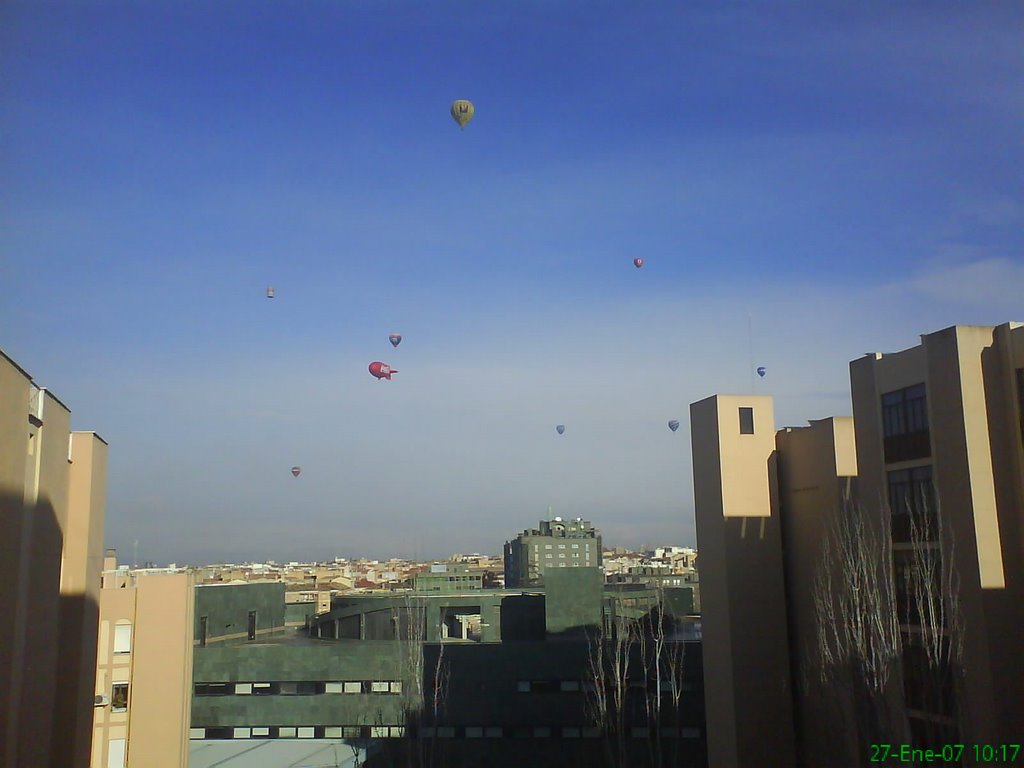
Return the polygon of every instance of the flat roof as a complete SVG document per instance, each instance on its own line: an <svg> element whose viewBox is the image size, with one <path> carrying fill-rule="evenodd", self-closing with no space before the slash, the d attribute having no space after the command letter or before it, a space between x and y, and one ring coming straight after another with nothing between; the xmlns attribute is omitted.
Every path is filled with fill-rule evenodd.
<svg viewBox="0 0 1024 768"><path fill-rule="evenodd" d="M350 746L339 739L330 740L316 739L248 739L226 740L203 739L189 741L188 768L276 768L298 768L308 766L335 766L339 768L355 768L365 762L366 752L361 749L355 754Z"/></svg>

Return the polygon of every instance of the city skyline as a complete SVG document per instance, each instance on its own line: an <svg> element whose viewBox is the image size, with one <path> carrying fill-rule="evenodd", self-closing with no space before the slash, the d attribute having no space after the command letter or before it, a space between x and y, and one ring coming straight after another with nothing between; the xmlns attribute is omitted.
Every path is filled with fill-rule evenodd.
<svg viewBox="0 0 1024 768"><path fill-rule="evenodd" d="M154 2L135 6L100 1L60 8L15 2L0 8L0 64L8 74L0 92L0 172L7 181L0 208L0 345L44 386L70 393L75 425L96 425L111 446L105 545L156 562L278 559L384 552L422 557L496 548L546 514L591 519L608 542L630 547L661 540L696 545L687 405L718 391L772 395L779 427L850 412L848 363L865 352L906 350L924 333L956 324L995 324L1019 315L1024 286L1024 189L1019 175L1024 57L1016 38L1024 10L999 4L911 4L881 10L650 5L641 9L531 3L481 8L446 2L389 12L366 5ZM447 112L456 97L474 100L476 116L461 132ZM391 382L372 379L366 365L379 359L399 370Z"/></svg>

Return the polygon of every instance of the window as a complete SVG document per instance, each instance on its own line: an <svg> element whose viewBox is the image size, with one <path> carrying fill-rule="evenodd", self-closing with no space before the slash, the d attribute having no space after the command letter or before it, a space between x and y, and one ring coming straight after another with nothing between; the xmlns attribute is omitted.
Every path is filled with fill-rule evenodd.
<svg viewBox="0 0 1024 768"><path fill-rule="evenodd" d="M297 727L297 737L301 739L306 738L310 739L315 738L315 727Z"/></svg>
<svg viewBox="0 0 1024 768"><path fill-rule="evenodd" d="M892 538L895 543L909 543L912 537L912 519L917 528L918 541L934 540L938 533L937 526L937 504L934 491L931 465L905 470L892 471L887 473L892 530Z"/></svg>
<svg viewBox="0 0 1024 768"><path fill-rule="evenodd" d="M531 690L531 685L529 681L518 681L517 686L517 691L522 692L529 693Z"/></svg>
<svg viewBox="0 0 1024 768"><path fill-rule="evenodd" d="M340 682L326 682L325 685L325 693L330 694L335 694L344 693L344 684Z"/></svg>
<svg viewBox="0 0 1024 768"><path fill-rule="evenodd" d="M483 738L484 731L483 727L471 726L467 726L465 729L465 738Z"/></svg>
<svg viewBox="0 0 1024 768"><path fill-rule="evenodd" d="M347 694L358 694L362 693L362 682L343 682L343 692Z"/></svg>
<svg viewBox="0 0 1024 768"><path fill-rule="evenodd" d="M754 428L753 407L739 407L739 418L740 434L754 434Z"/></svg>
<svg viewBox="0 0 1024 768"><path fill-rule="evenodd" d="M206 728L190 728L189 733L189 739L204 739L206 736Z"/></svg>
<svg viewBox="0 0 1024 768"><path fill-rule="evenodd" d="M113 684L112 688L111 703L111 712L126 712L128 704L128 692L129 684L126 682L118 682Z"/></svg>
<svg viewBox="0 0 1024 768"><path fill-rule="evenodd" d="M237 695L252 695L253 687L251 683L236 683L234 687L234 693Z"/></svg>
<svg viewBox="0 0 1024 768"><path fill-rule="evenodd" d="M225 695L230 695L233 691L233 686L227 683L195 683L195 696Z"/></svg>
<svg viewBox="0 0 1024 768"><path fill-rule="evenodd" d="M113 652L116 654L123 654L130 653L131 647L131 641L132 627L129 622L124 624L119 624L115 626L114 643L114 648Z"/></svg>
<svg viewBox="0 0 1024 768"><path fill-rule="evenodd" d="M389 693L389 683L381 681L373 681L371 684L371 693Z"/></svg>
<svg viewBox="0 0 1024 768"><path fill-rule="evenodd" d="M270 727L253 727L251 730L252 737L259 737L270 738Z"/></svg>
<svg viewBox="0 0 1024 768"><path fill-rule="evenodd" d="M913 460L930 456L930 442L926 390L925 384L921 383L907 388L883 394L881 398L882 420L885 458L886 462L895 462Z"/></svg>
<svg viewBox="0 0 1024 768"><path fill-rule="evenodd" d="M257 611L248 611L247 628L247 640L253 640L256 638L257 626Z"/></svg>
<svg viewBox="0 0 1024 768"><path fill-rule="evenodd" d="M126 750L126 739L111 739L108 743L108 751L107 768L125 768Z"/></svg>
<svg viewBox="0 0 1024 768"><path fill-rule="evenodd" d="M579 681L571 680L564 680L560 682L560 690L563 692L578 692L580 689L580 685Z"/></svg>
<svg viewBox="0 0 1024 768"><path fill-rule="evenodd" d="M234 727L232 737L236 739L246 739L250 738L251 734L250 728L246 727Z"/></svg>
<svg viewBox="0 0 1024 768"><path fill-rule="evenodd" d="M390 683L390 694L402 694L402 681L395 681Z"/></svg>
<svg viewBox="0 0 1024 768"><path fill-rule="evenodd" d="M201 616L200 619L199 634L198 643L201 647L205 647L207 642L208 628L208 616Z"/></svg>

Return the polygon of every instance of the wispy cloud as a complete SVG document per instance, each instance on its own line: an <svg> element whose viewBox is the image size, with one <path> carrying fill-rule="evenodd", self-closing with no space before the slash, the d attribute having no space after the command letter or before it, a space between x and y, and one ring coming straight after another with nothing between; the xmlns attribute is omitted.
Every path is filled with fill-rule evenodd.
<svg viewBox="0 0 1024 768"><path fill-rule="evenodd" d="M996 311L1014 312L1018 315L1024 314L1024 263L1006 258L992 257L977 259L964 263L934 267L921 272L909 282L913 290L928 298L956 305L970 305ZM977 252L972 248L968 252Z"/></svg>

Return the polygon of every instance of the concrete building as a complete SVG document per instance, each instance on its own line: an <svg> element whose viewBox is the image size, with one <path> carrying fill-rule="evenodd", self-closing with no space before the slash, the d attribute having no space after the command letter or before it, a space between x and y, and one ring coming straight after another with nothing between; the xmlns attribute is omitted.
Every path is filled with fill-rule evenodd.
<svg viewBox="0 0 1024 768"><path fill-rule="evenodd" d="M785 768L794 764L794 750L785 590L774 472L775 428L771 398L762 396L714 396L690 405L697 538L703 566L700 573L709 764L718 768L749 766Z"/></svg>
<svg viewBox="0 0 1024 768"><path fill-rule="evenodd" d="M0 350L0 584L0 614L5 618L0 624L0 763L8 768L85 767L89 761L106 477L107 445L96 433L70 431L71 412L53 393L34 384L29 375Z"/></svg>
<svg viewBox="0 0 1024 768"><path fill-rule="evenodd" d="M599 725L592 706L596 699L593 664L613 659L608 631L604 656L594 656L603 627L649 627L652 610L664 596L646 588L605 589L598 568L564 568L550 573L544 588L531 591L474 590L472 594L418 593L340 596L329 613L312 618L308 632L290 632L270 615L267 636L255 641L231 632L196 644L191 744L197 758L233 743L245 745L256 759L282 742L305 741L311 755L321 748L317 740L333 739L337 745L369 753L368 765L520 766L621 765L607 759L615 717ZM623 646L628 660L629 707L623 711L621 746L632 765L706 766L699 630L692 618L672 612L673 599L663 600L673 631L662 639L663 660L671 655L679 665L651 679L638 643ZM198 588L197 611L219 616L215 624L237 623L256 595L237 593L245 585ZM469 639L445 627L469 614L483 616L482 633ZM653 723L641 702L670 690L676 698ZM652 762L652 749L665 758ZM272 604L273 593L258 596Z"/></svg>
<svg viewBox="0 0 1024 768"><path fill-rule="evenodd" d="M542 585L545 571L552 568L571 567L602 567L602 551L600 534L589 522L579 518L564 522L560 516L548 521L540 521L538 529L527 529L515 539L506 543L504 548L505 574L505 588L516 588Z"/></svg>
<svg viewBox="0 0 1024 768"><path fill-rule="evenodd" d="M413 579L415 591L428 592L461 592L467 590L478 590L483 588L483 572L477 571L472 571L468 565L452 564L452 563L431 564L429 572L416 574Z"/></svg>
<svg viewBox="0 0 1024 768"><path fill-rule="evenodd" d="M951 564L957 577L962 628L963 656L953 673L962 678L949 700L936 706L921 700L919 622L901 618L905 635L903 664L912 738L920 740L936 730L927 723L943 724L941 739L989 745L1010 741L1024 735L1024 675L1019 673L1024 619L1024 325L1010 322L997 327L957 326L922 336L920 345L898 353L869 355L850 363L860 497L866 507L891 516L894 565L898 575L917 546L941 546L941 563ZM911 541L908 518L930 516L942 526L942 536L925 543Z"/></svg>
<svg viewBox="0 0 1024 768"><path fill-rule="evenodd" d="M194 582L192 573L154 569L132 570L117 567L115 552L108 550L100 595L100 614L96 668L96 705L93 719L92 768L188 768L187 738L191 707Z"/></svg>
<svg viewBox="0 0 1024 768"><path fill-rule="evenodd" d="M920 749L957 743L983 745L1014 743L1024 731L1024 677L1017 672L1024 614L1024 326L1010 323L995 327L954 327L922 336L921 345L893 354L871 354L850 363L853 417L837 417L773 433L770 398L716 396L692 405L694 484L705 602L702 616L710 764L718 766L848 766L864 760L867 733L858 730L856 687L822 685L815 659L822 622L815 605L815 581L831 572L833 599L855 581L824 555L826 543L836 552L835 525L863 519L872 552L864 568L881 579L879 616L892 616L893 657L885 662L892 675L881 696L891 734ZM928 666L923 644L931 625L938 649L963 648ZM966 749L959 764L986 765L986 754ZM913 592L914 579L938 597L920 603ZM930 624L921 613L931 605L942 618ZM774 742L757 732L764 722L772 722Z"/></svg>

